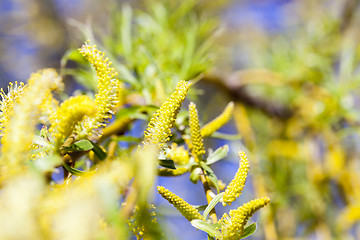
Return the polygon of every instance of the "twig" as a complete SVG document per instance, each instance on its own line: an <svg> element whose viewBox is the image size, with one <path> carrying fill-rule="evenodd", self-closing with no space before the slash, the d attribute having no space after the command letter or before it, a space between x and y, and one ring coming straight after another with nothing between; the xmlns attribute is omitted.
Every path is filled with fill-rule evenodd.
<svg viewBox="0 0 360 240"><path fill-rule="evenodd" d="M208 181L205 174L205 172L203 169L203 174L200 175L200 179L203 185L207 201L207 202L209 205L212 200L212 196L211 198L212 193L213 193L211 189ZM215 208L214 208L210 211L209 216L213 223L217 223L217 217L216 213Z"/></svg>

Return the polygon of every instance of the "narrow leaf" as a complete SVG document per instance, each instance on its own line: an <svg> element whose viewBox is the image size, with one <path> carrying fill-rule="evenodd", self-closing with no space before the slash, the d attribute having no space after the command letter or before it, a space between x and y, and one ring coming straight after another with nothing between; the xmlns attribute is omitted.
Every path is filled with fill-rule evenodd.
<svg viewBox="0 0 360 240"><path fill-rule="evenodd" d="M199 211L204 211L207 207L209 205L192 205L193 207Z"/></svg>
<svg viewBox="0 0 360 240"><path fill-rule="evenodd" d="M227 145L223 145L225 146L220 147L213 152L213 153L208 156L206 163L209 165L214 163L222 159L227 156L227 155L229 151L229 146Z"/></svg>
<svg viewBox="0 0 360 240"><path fill-rule="evenodd" d="M107 157L107 153L97 144L91 141L89 142L91 143L93 147L92 150L97 158L102 161L103 160Z"/></svg>
<svg viewBox="0 0 360 240"><path fill-rule="evenodd" d="M201 167L205 170L206 174L206 175L208 178L213 184L216 188L218 193L219 193L219 189L218 180L216 176L212 170L206 163L201 161L200 164Z"/></svg>
<svg viewBox="0 0 360 240"><path fill-rule="evenodd" d="M122 142L135 142L139 143L143 140L140 138L139 138L131 136L119 136L111 139L113 140L111 141Z"/></svg>
<svg viewBox="0 0 360 240"><path fill-rule="evenodd" d="M252 224L245 228L243 233L241 237L239 238L241 239L245 238L249 236L255 232L257 225L256 227L256 223L252 223Z"/></svg>
<svg viewBox="0 0 360 240"><path fill-rule="evenodd" d="M237 134L227 134L218 132L214 132L210 137L215 138L227 140L234 141L239 140L241 139L241 135Z"/></svg>
<svg viewBox="0 0 360 240"><path fill-rule="evenodd" d="M215 222L212 226L216 228L221 228L221 225L218 221L216 224Z"/></svg>
<svg viewBox="0 0 360 240"><path fill-rule="evenodd" d="M201 173L202 175L202 171L200 167L199 169L198 167L194 169L191 172L190 177L190 181L195 184L198 182L200 175Z"/></svg>
<svg viewBox="0 0 360 240"><path fill-rule="evenodd" d="M206 219L211 210L215 207L218 202L220 201L224 194L224 192L221 193L217 195L212 200L209 204L204 211L203 216Z"/></svg>
<svg viewBox="0 0 360 240"><path fill-rule="evenodd" d="M36 161L33 161L33 163L37 170L41 171L42 172L50 172L54 170L54 168L61 164L62 160L58 155L48 155L42 158L36 159Z"/></svg>
<svg viewBox="0 0 360 240"><path fill-rule="evenodd" d="M85 139L81 139L83 140L80 140L74 143L75 146L81 150L79 151L88 151L92 149L93 147L93 145L90 140Z"/></svg>
<svg viewBox="0 0 360 240"><path fill-rule="evenodd" d="M41 146L47 148L52 148L52 146L49 141L48 141L42 137L38 136L34 136L33 141L33 143Z"/></svg>
<svg viewBox="0 0 360 240"><path fill-rule="evenodd" d="M61 150L65 152L69 152L84 151L88 151L92 149L93 147L92 142L86 139L82 139L67 147L62 148Z"/></svg>
<svg viewBox="0 0 360 240"><path fill-rule="evenodd" d="M89 172L82 171L72 167L68 165L64 162L63 161L63 165L66 170L72 174L76 176L82 176L94 173L96 170Z"/></svg>
<svg viewBox="0 0 360 240"><path fill-rule="evenodd" d="M198 219L195 219L191 221L191 225L198 229L199 229L206 232L207 233L211 236L216 238L220 238L220 232L213 226L206 221Z"/></svg>
<svg viewBox="0 0 360 240"><path fill-rule="evenodd" d="M159 165L166 168L172 169L176 169L175 165L173 160L159 160Z"/></svg>
<svg viewBox="0 0 360 240"><path fill-rule="evenodd" d="M126 108L121 109L117 114L117 118L126 117L133 119L144 119L145 116L147 119L147 115L143 113L148 113L148 114L153 112L157 109L159 109L155 106L151 105L146 105L148 106L133 106Z"/></svg>

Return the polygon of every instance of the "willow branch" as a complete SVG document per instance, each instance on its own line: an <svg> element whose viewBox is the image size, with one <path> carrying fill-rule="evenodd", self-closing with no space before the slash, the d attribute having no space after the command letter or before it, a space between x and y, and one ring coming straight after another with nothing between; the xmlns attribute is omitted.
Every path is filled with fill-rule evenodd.
<svg viewBox="0 0 360 240"><path fill-rule="evenodd" d="M277 76L269 71L263 70L253 70L254 72L239 73L237 72L231 74L227 76L225 76L214 74L209 74L205 76L202 80L214 84L217 88L222 90L227 93L228 96L230 96L232 101L239 101L243 103L248 106L255 108L272 117L275 117L281 119L286 119L290 118L294 114L292 109L277 102L271 101L269 99L263 98L256 96L251 95L247 87L250 83L259 83L272 82L270 81L266 81ZM274 81L276 85L279 81ZM258 73L261 76L257 76Z"/></svg>
<svg viewBox="0 0 360 240"><path fill-rule="evenodd" d="M212 196L211 196L213 192L212 191L210 187L209 183L206 177L204 170L203 171L204 174L202 174L200 175L200 179L203 185L207 201L207 202L209 205L212 200ZM210 211L209 216L213 223L216 223L217 221L217 217L216 213L215 208L214 208Z"/></svg>

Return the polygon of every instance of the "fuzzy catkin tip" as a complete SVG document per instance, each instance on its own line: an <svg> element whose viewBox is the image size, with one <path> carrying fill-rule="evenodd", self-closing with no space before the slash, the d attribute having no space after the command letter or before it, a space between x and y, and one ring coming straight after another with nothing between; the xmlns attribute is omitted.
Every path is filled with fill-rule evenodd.
<svg viewBox="0 0 360 240"><path fill-rule="evenodd" d="M167 157L172 160L177 164L180 165L184 165L188 163L190 159L188 151L183 147L185 146L179 146L175 143L172 143L171 148L171 149L168 153Z"/></svg>
<svg viewBox="0 0 360 240"><path fill-rule="evenodd" d="M213 120L202 127L201 132L201 136L204 137L208 137L224 125L230 120L234 107L234 103L230 101L222 113L217 117Z"/></svg>
<svg viewBox="0 0 360 240"><path fill-rule="evenodd" d="M220 220L222 236L222 240L236 240L240 238L244 231L244 228L247 222L252 215L261 208L267 205L271 200L267 197L257 199L253 200L244 204L235 210L231 210L229 214L230 218L226 213Z"/></svg>
<svg viewBox="0 0 360 240"><path fill-rule="evenodd" d="M186 96L187 92L191 85L189 82L184 81L180 81L177 85L176 89L172 94L161 106L155 113L149 122L148 127L144 133L144 138L143 145L155 144L160 147L164 145L170 139L171 133L171 129L179 111L182 103Z"/></svg>
<svg viewBox="0 0 360 240"><path fill-rule="evenodd" d="M14 85L11 81L7 89L7 93L4 92L2 88L1 87L0 94L1 98L0 105L0 136L3 136L9 120L11 115L13 111L14 105L19 102L19 100L23 93L24 92L25 84L21 82L18 84L16 81ZM2 138L2 142L3 144L3 140Z"/></svg>
<svg viewBox="0 0 360 240"><path fill-rule="evenodd" d="M241 164L235 176L231 182L230 182L225 191L225 193L223 197L223 204L224 206L228 204L229 205L239 197L245 185L249 169L249 162L245 152L239 152L239 156L241 163Z"/></svg>
<svg viewBox="0 0 360 240"><path fill-rule="evenodd" d="M95 116L91 117L84 117L84 127L87 133L91 133L93 131L97 129L105 126L109 118L111 118L113 114L116 107L119 106L123 88L121 82L117 78L118 74L112 66L112 62L107 58L106 59L105 54L97 49L96 45L89 45L89 40L79 49L80 53L86 58L95 70L97 75L98 81L98 92L95 97L95 104L97 108L97 112Z"/></svg>
<svg viewBox="0 0 360 240"><path fill-rule="evenodd" d="M72 97L62 103L55 113L50 117L51 128L49 130L55 140L55 142L59 143L67 137L74 131L76 124L82 120L86 116L93 116L96 112L96 107L93 101L88 97L84 95Z"/></svg>
<svg viewBox="0 0 360 240"><path fill-rule="evenodd" d="M200 213L193 207L188 203L181 198L162 186L158 186L157 189L161 196L174 206L188 221L191 221L195 219L199 219L204 220L204 219Z"/></svg>

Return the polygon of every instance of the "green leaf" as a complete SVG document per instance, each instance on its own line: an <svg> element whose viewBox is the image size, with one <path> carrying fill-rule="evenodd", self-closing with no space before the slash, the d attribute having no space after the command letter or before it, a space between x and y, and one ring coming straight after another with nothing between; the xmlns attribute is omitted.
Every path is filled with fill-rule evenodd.
<svg viewBox="0 0 360 240"><path fill-rule="evenodd" d="M206 161L207 164L209 165L214 163L222 159L227 156L227 155L229 151L229 146L227 145L223 145L225 146L220 147L210 154L209 155Z"/></svg>
<svg viewBox="0 0 360 240"><path fill-rule="evenodd" d="M87 139L82 139L67 147L61 148L62 152L68 152L87 151L91 150L94 152L95 156L101 160L103 160L106 158L107 154L102 149L99 145Z"/></svg>
<svg viewBox="0 0 360 240"><path fill-rule="evenodd" d="M33 143L41 146L45 148L47 148L51 149L53 147L50 142L45 139L42 137L38 136L34 136L33 141Z"/></svg>
<svg viewBox="0 0 360 240"><path fill-rule="evenodd" d="M82 150L80 151L88 151L92 149L93 149L93 145L91 141L86 139L81 139L83 140L80 140L74 143L73 145L80 149Z"/></svg>
<svg viewBox="0 0 360 240"><path fill-rule="evenodd" d="M107 153L97 144L91 141L89 142L91 143L93 147L92 150L97 158L102 161L103 160L107 157Z"/></svg>
<svg viewBox="0 0 360 240"><path fill-rule="evenodd" d="M55 167L59 166L60 163L61 165L62 159L57 155L49 155L42 158L36 159L33 163L36 169L42 172L46 172L53 171Z"/></svg>
<svg viewBox="0 0 360 240"><path fill-rule="evenodd" d="M70 60L81 63L86 63L86 61L85 59L78 50L79 49L71 49L67 50L61 59L60 64L61 68L65 68L68 61Z"/></svg>
<svg viewBox="0 0 360 240"><path fill-rule="evenodd" d="M240 238L241 239L245 238L249 236L255 232L257 225L256 227L256 223L252 223L252 224L245 228L243 233Z"/></svg>
<svg viewBox="0 0 360 240"><path fill-rule="evenodd" d="M159 163L158 164L163 167L171 169L176 169L175 165L173 160L159 160Z"/></svg>
<svg viewBox="0 0 360 240"><path fill-rule="evenodd" d="M122 9L122 19L121 30L121 41L123 49L124 55L127 59L130 59L131 58L132 50L132 42L131 35L132 37L131 31L132 21L132 17L133 13L132 12L132 8L128 5L124 5Z"/></svg>
<svg viewBox="0 0 360 240"><path fill-rule="evenodd" d="M117 114L117 118L127 117L133 119L143 119L147 120L148 119L148 115L147 114L153 113L158 107L152 105L149 105L145 106L133 106L126 108L121 109Z"/></svg>
<svg viewBox="0 0 360 240"><path fill-rule="evenodd" d="M208 205L204 211L203 216L206 219L211 210L215 207L218 202L220 201L224 194L224 192L221 193L217 195L212 200Z"/></svg>
<svg viewBox="0 0 360 240"><path fill-rule="evenodd" d="M202 170L200 168L196 168L192 170L190 176L190 181L195 184L198 182L200 175L201 173L202 175Z"/></svg>
<svg viewBox="0 0 360 240"><path fill-rule="evenodd" d="M191 225L198 229L199 229L206 232L207 233L211 236L216 238L220 238L220 232L211 224L206 221L198 219L195 219L191 221Z"/></svg>
<svg viewBox="0 0 360 240"><path fill-rule="evenodd" d="M76 176L82 176L94 173L96 170L89 172L82 171L72 167L68 165L64 162L63 161L63 165L66 170L72 174Z"/></svg>
<svg viewBox="0 0 360 240"><path fill-rule="evenodd" d="M140 143L142 140L142 138L139 138L131 136L119 136L111 139L113 140L111 141L122 142L135 142Z"/></svg>
<svg viewBox="0 0 360 240"><path fill-rule="evenodd" d="M221 228L221 223L217 222L217 223L212 224L212 226L218 229L219 228Z"/></svg>
<svg viewBox="0 0 360 240"><path fill-rule="evenodd" d="M200 161L200 165L205 171L206 175L208 178L213 184L216 188L218 193L219 193L219 189L218 180L216 176L212 170L209 166L207 166L205 162Z"/></svg>
<svg viewBox="0 0 360 240"><path fill-rule="evenodd" d="M68 147L66 147L62 148L62 151L69 152L84 151L88 151L92 149L93 147L93 145L90 140L84 139L83 139L76 142Z"/></svg>
<svg viewBox="0 0 360 240"><path fill-rule="evenodd" d="M233 135L235 134L228 134L217 132L215 132L209 137L216 138L227 140L234 141L239 140L241 139L241 135L237 134Z"/></svg>
<svg viewBox="0 0 360 240"><path fill-rule="evenodd" d="M192 205L193 207L199 211L204 211L207 207L209 205Z"/></svg>

